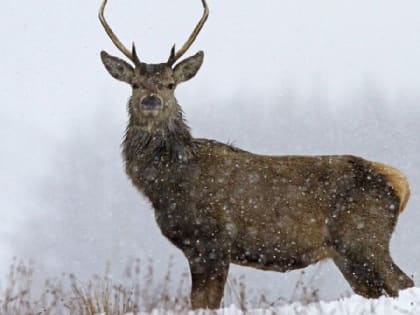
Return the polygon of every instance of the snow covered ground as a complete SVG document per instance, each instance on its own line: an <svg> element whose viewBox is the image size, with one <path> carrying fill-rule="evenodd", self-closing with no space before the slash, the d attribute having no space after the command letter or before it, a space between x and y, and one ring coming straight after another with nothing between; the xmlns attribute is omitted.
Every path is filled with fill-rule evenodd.
<svg viewBox="0 0 420 315"><path fill-rule="evenodd" d="M242 311L233 306L214 312L205 311L191 312L187 315L205 315L209 314L226 315L269 315L353 315L416 315L420 315L420 287L401 291L399 298L392 298L384 297L374 300L365 299L356 295L336 301L328 302L321 302L304 305L298 303L294 303L271 309L263 309ZM171 312L160 310L155 310L150 315L179 315ZM141 313L138 315L149 315L149 313ZM126 315L135 315L131 313Z"/></svg>

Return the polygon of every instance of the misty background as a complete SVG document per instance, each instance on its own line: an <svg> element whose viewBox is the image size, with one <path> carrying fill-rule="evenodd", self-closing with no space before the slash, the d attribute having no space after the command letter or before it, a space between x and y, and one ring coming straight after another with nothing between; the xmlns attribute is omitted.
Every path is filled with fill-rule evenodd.
<svg viewBox="0 0 420 315"><path fill-rule="evenodd" d="M420 170L418 165L420 154L420 37L420 2L412 0L402 2L382 0L361 1L303 0L218 1L209 0L210 18L188 55L200 50L205 50L205 61L197 77L177 88L177 97L184 110L194 136L212 138L261 154L352 154L393 165L403 171L411 182L412 194L406 210L401 216L392 240L391 251L396 262L419 283ZM149 202L134 189L125 174L120 153L120 146L127 120L126 104L131 88L110 77L100 62L99 53L103 48L113 55L122 57L103 31L97 18L100 1L27 1L3 0L0 15L1 42L0 59L1 82L0 87L0 216L0 275L5 275L14 256L33 260L38 279L71 272L84 279L105 269L106 262L110 261L116 278L132 258L152 258L156 273L164 274L170 256L174 255L174 272L187 271L187 263L181 253L159 233ZM117 35L128 46L135 40L141 59L146 62L166 62L172 44L183 45L202 13L200 0L109 0L106 16ZM254 290L268 290L275 296L289 297L301 272L275 273L234 266L229 275L246 275L246 285ZM306 269L306 279L319 289L321 298L333 299L351 290L336 268L329 260Z"/></svg>

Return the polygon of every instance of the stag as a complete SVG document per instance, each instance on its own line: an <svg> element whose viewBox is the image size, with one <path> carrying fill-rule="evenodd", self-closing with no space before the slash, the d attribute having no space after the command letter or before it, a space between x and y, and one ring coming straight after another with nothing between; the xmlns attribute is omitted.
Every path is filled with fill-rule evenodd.
<svg viewBox="0 0 420 315"><path fill-rule="evenodd" d="M122 44L103 17L107 0L100 7L99 18L110 39L132 64L101 51L101 59L108 72L116 79L128 83L132 88L132 94L128 104L129 120L123 145L123 154L127 174L136 188L149 199L154 209L156 220L163 235L183 252L188 261L192 279L191 300L192 308L219 308L230 263L266 270L283 272L308 266L324 259L331 258L356 293L369 298L376 298L382 295L397 296L399 290L413 286L413 282L394 262L390 255L389 243L399 215L403 211L410 194L408 181L400 171L392 167L351 155L311 156L267 156L251 153L217 141L192 137L174 93L177 85L194 77L202 65L204 55L202 51L183 60L179 61L195 40L207 19L209 11L206 1L202 0L204 11L203 16L184 45L178 50L173 47L167 62L156 64L143 63L138 56L134 44L131 51Z"/></svg>

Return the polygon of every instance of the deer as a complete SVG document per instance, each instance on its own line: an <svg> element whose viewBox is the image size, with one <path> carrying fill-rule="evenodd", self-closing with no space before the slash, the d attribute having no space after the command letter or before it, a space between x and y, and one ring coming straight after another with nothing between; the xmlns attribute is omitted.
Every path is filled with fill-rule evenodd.
<svg viewBox="0 0 420 315"><path fill-rule="evenodd" d="M122 146L126 173L134 186L149 200L154 210L156 221L163 235L186 256L191 274L191 308L216 309L220 307L230 264L235 264L263 270L282 272L303 268L326 259L332 259L355 293L367 298L377 298L383 295L397 297L400 290L414 286L414 281L396 265L390 254L390 241L399 216L408 202L410 191L408 180L402 172L393 167L352 155L293 156L270 156L255 154L218 141L193 137L175 95L177 85L194 78L203 63L204 53L200 51L190 57L180 60L196 39L210 14L206 0L201 0L204 13L187 40L178 51L173 45L167 62L154 64L141 61L133 44L131 50L122 44L105 19L104 12L108 0L104 0L99 11L100 22L113 43L129 62L102 51L100 55L103 65L112 77L131 86L132 93L128 103L128 124Z"/></svg>

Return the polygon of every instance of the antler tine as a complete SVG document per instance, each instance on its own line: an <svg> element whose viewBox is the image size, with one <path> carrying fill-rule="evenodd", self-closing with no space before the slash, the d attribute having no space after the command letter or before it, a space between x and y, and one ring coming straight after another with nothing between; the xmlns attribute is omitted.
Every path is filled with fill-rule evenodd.
<svg viewBox="0 0 420 315"><path fill-rule="evenodd" d="M128 58L132 61L135 62L135 61L132 54L129 49L126 48L117 37L107 22L104 16L104 12L106 4L107 4L107 0L103 0L103 2L100 8L98 16L100 21L106 32L112 41L119 50Z"/></svg>
<svg viewBox="0 0 420 315"><path fill-rule="evenodd" d="M173 65L177 60L185 54L185 53L191 46L196 39L207 19L209 15L209 9L206 0L201 0L203 5L204 10L203 15L188 39L182 47L181 49L175 52L175 46L172 48L170 57L169 58L168 63L169 65Z"/></svg>

